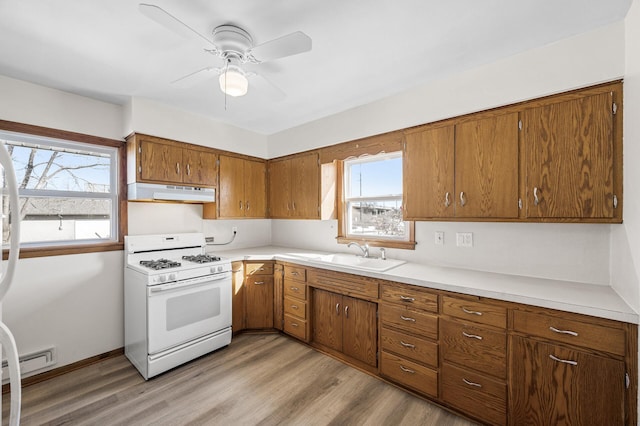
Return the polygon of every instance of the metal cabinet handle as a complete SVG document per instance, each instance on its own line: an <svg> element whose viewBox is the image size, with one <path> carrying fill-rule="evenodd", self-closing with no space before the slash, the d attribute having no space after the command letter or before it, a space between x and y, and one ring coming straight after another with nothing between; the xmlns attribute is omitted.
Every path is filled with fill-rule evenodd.
<svg viewBox="0 0 640 426"><path fill-rule="evenodd" d="M460 192L460 204L461 206L465 206L466 202L465 195L464 197L464 192L462 192L464 191Z"/></svg>
<svg viewBox="0 0 640 426"><path fill-rule="evenodd" d="M246 207L245 210L248 211L249 211L250 208L249 201L246 201L245 206Z"/></svg>
<svg viewBox="0 0 640 426"><path fill-rule="evenodd" d="M293 291L299 291L299 288L298 287L290 286L290 289Z"/></svg>
<svg viewBox="0 0 640 426"><path fill-rule="evenodd" d="M447 207L450 206L451 202L450 201L450 194L451 193L447 192L445 194L445 200L444 204L446 208Z"/></svg>
<svg viewBox="0 0 640 426"><path fill-rule="evenodd" d="M292 209L295 210L296 208L295 201L293 201L292 204Z"/></svg>
<svg viewBox="0 0 640 426"><path fill-rule="evenodd" d="M415 374L415 370L410 369L405 367L401 365L399 366L402 371L412 374Z"/></svg>
<svg viewBox="0 0 640 426"><path fill-rule="evenodd" d="M336 310L336 314L339 315L339 309L340 305L341 304L337 303L335 308Z"/></svg>
<svg viewBox="0 0 640 426"><path fill-rule="evenodd" d="M345 312L345 317L348 318L348 315L349 307L350 306L346 305L344 310Z"/></svg>
<svg viewBox="0 0 640 426"><path fill-rule="evenodd" d="M577 362L575 361L570 360L566 360L556 357L552 354L548 356L553 360L557 362L559 362L567 364L574 366L577 366Z"/></svg>
<svg viewBox="0 0 640 426"><path fill-rule="evenodd" d="M300 326L296 323L291 323L291 326L293 327L297 327Z"/></svg>
<svg viewBox="0 0 640 426"><path fill-rule="evenodd" d="M561 334L565 334L578 337L578 333L573 331L565 330L558 329L552 326L550 326L549 329L554 332L557 333Z"/></svg>
<svg viewBox="0 0 640 426"><path fill-rule="evenodd" d="M186 167L186 171L188 176L192 175L191 174L190 169L190 164L187 164Z"/></svg>
<svg viewBox="0 0 640 426"><path fill-rule="evenodd" d="M178 163L176 163L176 173L179 174L180 174L180 164Z"/></svg>
<svg viewBox="0 0 640 426"><path fill-rule="evenodd" d="M258 281L253 283L256 285L262 285L266 283L263 281Z"/></svg>
<svg viewBox="0 0 640 426"><path fill-rule="evenodd" d="M478 311L469 310L464 307L462 307L462 311L465 313L470 314L481 316L483 315L483 313Z"/></svg>
<svg viewBox="0 0 640 426"><path fill-rule="evenodd" d="M466 384L470 386L478 387L481 388L482 386L481 384L469 381L467 379L463 378L462 381Z"/></svg>
<svg viewBox="0 0 640 426"><path fill-rule="evenodd" d="M400 295L400 299L405 302L414 302L415 300L415 298L406 296Z"/></svg>
<svg viewBox="0 0 640 426"><path fill-rule="evenodd" d="M400 344L404 347L414 349L415 347L415 345L408 343L406 343L402 341L400 341Z"/></svg>
<svg viewBox="0 0 640 426"><path fill-rule="evenodd" d="M407 317L405 317L401 315L400 318L405 321L415 322L417 321L413 318Z"/></svg>
<svg viewBox="0 0 640 426"><path fill-rule="evenodd" d="M477 339L479 340L483 340L483 337L478 335L470 334L467 333L463 331L462 333L464 337Z"/></svg>
<svg viewBox="0 0 640 426"><path fill-rule="evenodd" d="M538 192L538 188L536 187L535 186L533 190L534 200L534 205L536 205L536 207L539 203Z"/></svg>
<svg viewBox="0 0 640 426"><path fill-rule="evenodd" d="M300 308L296 305L291 305L291 309L297 310Z"/></svg>
<svg viewBox="0 0 640 426"><path fill-rule="evenodd" d="M243 210L243 205L242 201L239 201L239 209L242 210Z"/></svg>
<svg viewBox="0 0 640 426"><path fill-rule="evenodd" d="M296 276L300 274L296 271L292 271L294 272L291 272L291 275Z"/></svg>

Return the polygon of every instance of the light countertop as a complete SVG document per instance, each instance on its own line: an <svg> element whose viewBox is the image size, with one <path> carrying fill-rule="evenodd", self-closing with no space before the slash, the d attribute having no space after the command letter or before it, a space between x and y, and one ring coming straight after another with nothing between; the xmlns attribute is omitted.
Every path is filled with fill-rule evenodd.
<svg viewBox="0 0 640 426"><path fill-rule="evenodd" d="M343 266L317 262L302 256L307 255L322 255L327 253L316 251L267 246L226 251L217 253L231 260L281 260L303 265L409 284L436 289L555 309L636 324L639 324L639 316L610 286L496 273L469 270L421 264L408 262L384 272L365 271Z"/></svg>

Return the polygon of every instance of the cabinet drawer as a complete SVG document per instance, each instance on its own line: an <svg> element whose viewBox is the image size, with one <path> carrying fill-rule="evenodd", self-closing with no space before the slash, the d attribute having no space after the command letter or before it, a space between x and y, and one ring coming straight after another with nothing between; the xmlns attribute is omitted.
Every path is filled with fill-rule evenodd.
<svg viewBox="0 0 640 426"><path fill-rule="evenodd" d="M284 270L284 278L299 281L306 282L306 269L303 267L293 266L289 265L285 265Z"/></svg>
<svg viewBox="0 0 640 426"><path fill-rule="evenodd" d="M410 333L417 334L433 339L438 339L438 317L434 315L406 307L393 305L382 303L380 307L380 314L383 324L406 331Z"/></svg>
<svg viewBox="0 0 640 426"><path fill-rule="evenodd" d="M438 366L438 346L435 342L386 328L382 326L381 333L381 347L383 351L394 353L408 359L422 363L437 368Z"/></svg>
<svg viewBox="0 0 640 426"><path fill-rule="evenodd" d="M307 322L289 315L285 314L284 317L284 326L283 328L284 332L304 341L307 341Z"/></svg>
<svg viewBox="0 0 640 426"><path fill-rule="evenodd" d="M443 319L440 319L440 343L442 350L443 360L453 362L471 369L475 369L500 378L506 378L506 354L507 338L505 332L497 332L481 326Z"/></svg>
<svg viewBox="0 0 640 426"><path fill-rule="evenodd" d="M307 274L307 283L312 286L340 294L362 298L368 300L377 300L379 288L377 279L345 273L316 269L310 269Z"/></svg>
<svg viewBox="0 0 640 426"><path fill-rule="evenodd" d="M403 304L416 308L433 312L438 312L438 296L418 287L407 285L392 283L381 283L381 300L389 302Z"/></svg>
<svg viewBox="0 0 640 426"><path fill-rule="evenodd" d="M492 305L481 301L472 301L445 296L443 297L442 312L443 314L452 316L463 319L466 321L470 321L502 328L506 328L506 319L507 317L506 308Z"/></svg>
<svg viewBox="0 0 640 426"><path fill-rule="evenodd" d="M515 331L545 338L555 341L577 345L587 348L603 351L623 356L625 352L625 335L624 330L596 324L592 324L575 320L538 313L522 311L513 311L513 327Z"/></svg>
<svg viewBox="0 0 640 426"><path fill-rule="evenodd" d="M252 263L247 262L245 265L245 273L247 276L252 275L273 275L273 262L250 262Z"/></svg>
<svg viewBox="0 0 640 426"><path fill-rule="evenodd" d="M437 398L438 394L438 372L432 369L383 351L381 357L381 366L380 370L382 375L398 383L424 394Z"/></svg>
<svg viewBox="0 0 640 426"><path fill-rule="evenodd" d="M300 299L305 301L307 297L307 285L303 283L286 279L284 281L284 295Z"/></svg>
<svg viewBox="0 0 640 426"><path fill-rule="evenodd" d="M273 286L273 277L272 275L268 276L264 275L254 275L252 276L247 276L245 280L245 284L248 285L262 285Z"/></svg>
<svg viewBox="0 0 640 426"><path fill-rule="evenodd" d="M468 414L493 424L500 425L506 424L506 406L507 390L506 383L493 379L478 373L473 372L444 363L441 371L442 377L442 399L451 406L455 407Z"/></svg>
<svg viewBox="0 0 640 426"><path fill-rule="evenodd" d="M284 313L298 318L303 320L307 320L307 302L292 298L286 297L284 299Z"/></svg>

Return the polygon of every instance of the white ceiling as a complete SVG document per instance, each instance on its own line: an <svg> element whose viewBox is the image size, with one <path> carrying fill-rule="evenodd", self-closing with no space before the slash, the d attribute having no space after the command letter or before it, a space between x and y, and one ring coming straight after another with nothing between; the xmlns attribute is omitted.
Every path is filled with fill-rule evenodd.
<svg viewBox="0 0 640 426"><path fill-rule="evenodd" d="M124 104L132 97L146 98L263 134L270 134L386 97L442 77L621 20L629 8L632 0L229 0L144 0L159 6L207 37L216 26L229 23L237 25L250 32L257 44L300 30L313 39L313 51L253 66L287 95L284 99L274 99L267 88L250 80L249 92L244 98L227 98L227 106L215 78L188 88L177 87L169 82L208 66L222 66L222 60L203 51L204 43L195 39L184 38L142 15L136 0L0 0L0 74L109 102Z"/></svg>

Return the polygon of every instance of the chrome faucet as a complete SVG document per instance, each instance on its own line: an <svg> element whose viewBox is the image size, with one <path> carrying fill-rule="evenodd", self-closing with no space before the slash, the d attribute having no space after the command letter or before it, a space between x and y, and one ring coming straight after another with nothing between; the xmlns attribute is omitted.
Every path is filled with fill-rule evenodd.
<svg viewBox="0 0 640 426"><path fill-rule="evenodd" d="M351 242L349 243L348 243L347 247L350 247L354 245L360 249L361 250L363 254L361 255L365 258L369 258L369 247L368 243L366 243L363 245L361 245L356 242Z"/></svg>

